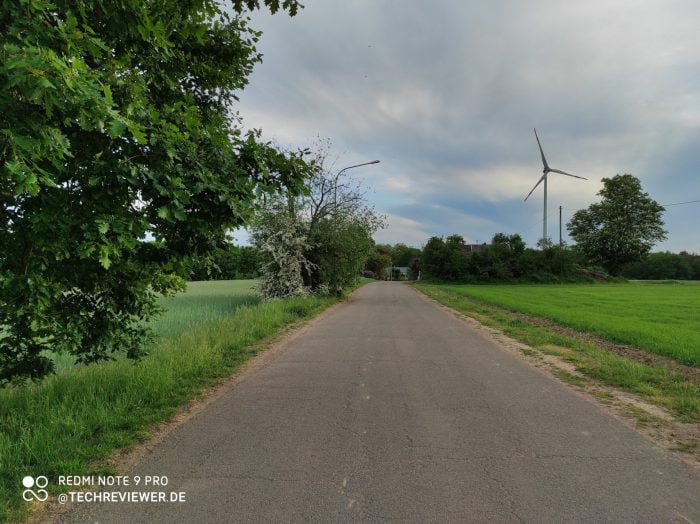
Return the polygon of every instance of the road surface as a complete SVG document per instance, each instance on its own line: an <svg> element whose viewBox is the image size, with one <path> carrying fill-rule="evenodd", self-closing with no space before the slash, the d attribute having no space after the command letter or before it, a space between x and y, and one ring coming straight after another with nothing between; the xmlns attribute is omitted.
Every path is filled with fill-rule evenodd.
<svg viewBox="0 0 700 524"><path fill-rule="evenodd" d="M698 472L602 411L596 405L512 355L400 283L380 282L364 286L346 303L330 312L269 357L264 365L245 373L242 381L206 409L167 435L129 474L168 476L168 490L185 492L185 503L120 503L78 504L58 519L63 522L183 522L377 522L393 520L412 522L603 522L700 522L700 479Z"/></svg>

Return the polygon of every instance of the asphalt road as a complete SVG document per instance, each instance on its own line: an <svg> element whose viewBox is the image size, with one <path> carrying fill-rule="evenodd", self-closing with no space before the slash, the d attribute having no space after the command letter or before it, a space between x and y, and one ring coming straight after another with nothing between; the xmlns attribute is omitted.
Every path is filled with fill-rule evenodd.
<svg viewBox="0 0 700 524"><path fill-rule="evenodd" d="M371 283L271 356L265 365L246 373L242 381L203 411L170 433L129 474L168 476L168 490L186 492L185 503L118 503L80 504L59 519L64 522L184 522L374 522L390 520L417 522L604 522L700 522L700 478L698 472L605 413L593 403L515 357L400 283Z"/></svg>

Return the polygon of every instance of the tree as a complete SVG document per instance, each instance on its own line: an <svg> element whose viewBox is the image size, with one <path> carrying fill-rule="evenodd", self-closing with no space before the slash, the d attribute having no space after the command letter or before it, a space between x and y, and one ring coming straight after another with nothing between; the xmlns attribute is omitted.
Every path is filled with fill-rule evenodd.
<svg viewBox="0 0 700 524"><path fill-rule="evenodd" d="M216 280L249 279L256 278L258 274L259 264L258 250L251 246L236 246L227 243L209 256L199 258L193 261L188 274L188 280Z"/></svg>
<svg viewBox="0 0 700 524"><path fill-rule="evenodd" d="M467 256L464 251L464 238L458 235L451 235L444 240L439 237L431 237L424 247L421 260L422 264L422 268L425 273L426 278L433 279L451 281L458 281L465 277L467 270Z"/></svg>
<svg viewBox="0 0 700 524"><path fill-rule="evenodd" d="M417 258L421 255L421 250L417 248L408 246L402 243L396 243L391 249L391 253L393 264L394 266L407 267Z"/></svg>
<svg viewBox="0 0 700 524"><path fill-rule="evenodd" d="M290 274L283 274L281 266L272 264L263 267L263 279L296 279L296 270L303 282L303 290L295 284L295 295L308 292L339 293L358 278L374 247L372 236L383 224L383 218L367 205L362 188L347 175L334 174L326 163L328 148L320 148L311 162L312 171L307 190L300 196L289 196L285 205L275 204L261 216L275 215L280 217L271 227L261 228L261 224L256 224L253 233L254 243L264 251L264 246L288 227L285 220L296 225L294 236L297 242L304 245L303 249L297 250L297 243L288 244L289 254L283 255L281 250L277 255L280 260L287 256L296 261L301 257L305 260L294 266L294 277ZM263 294L268 298L277 298L275 287L270 287L270 292L263 290Z"/></svg>
<svg viewBox="0 0 700 524"><path fill-rule="evenodd" d="M310 290L304 283L303 275L312 269L312 264L305 255L310 248L305 225L287 202L278 199L272 201L259 215L252 230L252 240L260 252L262 263L257 288L264 297L270 299L306 295Z"/></svg>
<svg viewBox="0 0 700 524"><path fill-rule="evenodd" d="M639 260L650 251L654 244L666 238L662 216L665 209L642 190L640 181L631 175L625 174L602 180L604 186L598 194L603 199L598 203L594 203L586 209L577 211L567 225L567 229L579 248L592 263L601 265L613 275L619 275L624 265Z"/></svg>
<svg viewBox="0 0 700 524"><path fill-rule="evenodd" d="M155 296L179 290L188 257L206 255L222 242L227 230L248 222L259 196L286 188L293 194L301 190L307 169L302 154L283 154L259 140L259 133L242 133L232 105L260 57L254 46L261 34L251 29L243 10L267 6L273 12L281 8L294 15L298 7L296 0L234 0L232 12L215 0L98 2L94 0L19 0L0 3L0 115L0 320L0 383L15 377L40 377L53 367L44 350L73 353L81 363L106 359L121 350L131 357L140 356L147 333L145 322L156 313Z"/></svg>
<svg viewBox="0 0 700 524"><path fill-rule="evenodd" d="M365 269L373 274L375 278L382 279L385 275L387 270L392 264L391 257L385 253L380 252L375 245L374 251L369 256L365 265Z"/></svg>

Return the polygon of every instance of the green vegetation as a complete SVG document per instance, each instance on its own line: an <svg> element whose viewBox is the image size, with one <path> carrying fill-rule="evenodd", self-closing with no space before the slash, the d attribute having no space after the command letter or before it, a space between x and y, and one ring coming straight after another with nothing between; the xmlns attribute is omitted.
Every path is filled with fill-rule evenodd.
<svg viewBox="0 0 700 524"><path fill-rule="evenodd" d="M567 225L567 229L580 250L591 264L602 265L611 275L619 275L626 264L642 260L647 255L654 244L666 238L662 216L664 208L643 191L639 180L631 175L625 174L602 179L603 187L597 194L602 197L600 202L592 204L586 209L578 210Z"/></svg>
<svg viewBox="0 0 700 524"><path fill-rule="evenodd" d="M239 0L229 3L207 0L184 2L178 0L103 2L88 0L33 0L0 2L0 222L0 325L6 335L0 339L0 383L43 377L54 367L50 353L71 354L80 362L97 362L121 353L133 358L141 356L148 338L147 320L155 316L157 297L179 290L191 260L206 257L223 244L230 229L247 224L266 195L303 193L310 170L303 152L283 152L260 139L260 133L246 131L235 109L237 98L262 55L255 49L261 35L249 26L251 10L264 9L295 14L300 6L295 0Z"/></svg>
<svg viewBox="0 0 700 524"><path fill-rule="evenodd" d="M566 282L582 279L577 258L577 252L569 248L543 243L540 250L528 248L520 236L500 233L493 236L491 243L468 247L460 235L451 235L445 239L438 237L431 237L424 247L420 262L424 278L431 280L457 282L501 282L524 281L547 282Z"/></svg>
<svg viewBox="0 0 700 524"><path fill-rule="evenodd" d="M230 314L239 307L245 305L253 305L260 302L260 298L253 290L254 280L231 280L229 281L214 281L188 282L187 291L183 294L159 299L159 304L166 309L166 313L152 321L151 326L156 337L161 338L175 336L197 324L212 321Z"/></svg>
<svg viewBox="0 0 700 524"><path fill-rule="evenodd" d="M383 279L388 277L390 267L409 267L410 271L407 277L411 279L416 279L420 270L420 258L422 253L421 249L415 248L402 243L398 243L392 246L387 244L376 244L365 265L365 276L370 278ZM396 269L391 277L395 280L400 280L403 276Z"/></svg>
<svg viewBox="0 0 700 524"><path fill-rule="evenodd" d="M239 306L257 304L260 300L259 296L253 291L254 280L232 280L225 281L189 282L185 293L171 297L162 297L158 299L158 304L166 310L165 314L157 317L151 321L150 325L156 340L172 337L198 324L214 320L231 313ZM52 354L56 371L75 365L75 358L69 354Z"/></svg>
<svg viewBox="0 0 700 524"><path fill-rule="evenodd" d="M611 341L630 345L637 348L669 357L689 366L700 366L700 331L697 326L700 319L700 285L692 283L682 284L660 284L626 283L622 284L564 285L445 285L444 289L508 309L548 319L565 326L595 334Z"/></svg>
<svg viewBox="0 0 700 524"><path fill-rule="evenodd" d="M265 298L277 298L315 293L340 295L346 288L355 285L374 246L372 236L385 222L366 201L364 188L343 170L337 172L327 162L330 145L320 145L312 162L313 174L308 181L308 191L300 196L288 195L284 198L272 198L258 215L251 230L251 239L259 254L260 274L258 289Z"/></svg>
<svg viewBox="0 0 700 524"><path fill-rule="evenodd" d="M672 323L673 311L686 311L678 315L688 324L682 333L688 333L698 309L696 296L700 290L697 286L676 285L679 295L662 285L653 286L619 285L520 286L504 285L458 286L417 283L416 287L430 297L487 325L492 326L542 352L555 355L575 365L576 369L585 376L640 395L649 401L668 409L682 420L690 422L700 421L700 384L667 368L634 361L602 348L591 342L563 334L547 327L533 324L505 309L485 303L483 296L493 302L511 303L519 304L526 312L547 311L561 314L563 318L574 318L574 314L588 315L588 328L596 329L595 322L604 320L605 314L596 315L597 309L616 315L616 323L624 325L630 323L646 329L647 337L654 329L671 335L676 327L683 326L683 320ZM647 325L655 317L653 308L645 315L643 307L635 307L633 297L648 301L657 287L662 297L658 310L661 318L658 324ZM561 374L561 378L580 386L583 382L579 378ZM624 304L625 312L614 312L614 301ZM604 323L611 331L614 327L614 323ZM676 333L677 341L683 340L685 336ZM660 337L657 342L671 339ZM696 342L695 356L699 350ZM693 340L697 340L697 334L693 334Z"/></svg>
<svg viewBox="0 0 700 524"><path fill-rule="evenodd" d="M238 246L230 244L226 244L213 252L210 256L201 258L193 262L189 271L189 281L211 280L231 280L252 279L259 276L259 257L258 250L252 246Z"/></svg>
<svg viewBox="0 0 700 524"><path fill-rule="evenodd" d="M40 381L0 389L0 523L23 518L27 510L21 499L21 480L24 475L46 475L50 480L50 491L55 493L58 488L54 484L57 475L86 474L106 471L101 461L116 449L146 438L150 426L171 416L181 404L196 395L202 388L230 375L263 347L261 343L284 327L314 315L335 302L336 298L313 296L246 305L257 300L249 292L251 282L204 282L191 284L188 293L165 301L170 311L153 327L164 336L142 360L136 362L123 358L110 362L70 367Z"/></svg>
<svg viewBox="0 0 700 524"><path fill-rule="evenodd" d="M669 252L650 253L645 259L627 265L623 268L622 275L626 278L638 280L700 280L700 255L683 252L677 254Z"/></svg>

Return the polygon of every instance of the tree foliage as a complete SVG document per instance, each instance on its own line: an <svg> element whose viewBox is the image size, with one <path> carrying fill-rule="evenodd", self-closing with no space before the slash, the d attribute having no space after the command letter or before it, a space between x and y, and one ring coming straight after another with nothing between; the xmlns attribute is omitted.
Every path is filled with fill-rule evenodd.
<svg viewBox="0 0 700 524"><path fill-rule="evenodd" d="M271 284L263 289L263 294L269 298L306 292L339 293L357 279L374 247L372 236L383 224L383 218L367 205L362 187L347 174L334 173L327 161L327 149L320 148L311 162L313 169L306 192L300 196L287 198L286 203L274 202L261 216L261 221L254 227L253 238L256 246L267 253L268 261L262 272L264 280L271 282L278 281L277 288ZM265 246L282 237L291 239L280 244L276 256L279 261L289 258L293 263L293 269L284 268L281 262L272 262L272 252ZM302 278L303 286L299 286L298 278Z"/></svg>
<svg viewBox="0 0 700 524"><path fill-rule="evenodd" d="M700 280L700 256L682 252L679 254L668 252L659 252L657 253L651 253L642 260L628 264L623 268L622 273L624 277L632 279L653 280L664 280L668 279L679 280Z"/></svg>
<svg viewBox="0 0 700 524"><path fill-rule="evenodd" d="M104 2L96 0L13 0L0 4L0 210L0 382L17 376L36 377L51 371L52 365L44 350L73 352L81 362L101 360L120 350L133 357L140 355L147 332L143 323L156 312L155 295L176 290L187 258L207 254L221 242L227 230L247 222L259 195L287 188L293 193L302 189L306 166L300 155L286 155L259 141L257 134L241 132L231 107L260 56L254 46L261 34L251 29L241 10L262 5L294 13L299 5L294 0L236 1L232 15L216 0L180 0Z"/></svg>
<svg viewBox="0 0 700 524"><path fill-rule="evenodd" d="M640 181L632 175L624 174L602 180L604 186L597 194L602 197L600 202L592 204L586 209L577 211L567 225L567 229L579 248L592 263L601 265L612 274L618 275L625 264L639 260L650 251L654 244L666 238L666 232L663 228L664 223L662 219L663 207L643 192Z"/></svg>
<svg viewBox="0 0 700 524"><path fill-rule="evenodd" d="M200 258L193 261L188 274L188 280L218 280L251 279L256 278L259 274L260 257L257 249L252 246L237 246L226 243L225 245L212 252L210 256Z"/></svg>
<svg viewBox="0 0 700 524"><path fill-rule="evenodd" d="M479 250L471 252L466 250L463 238L457 234L444 239L433 236L424 247L420 262L425 278L445 281L482 282L507 281L552 281L571 280L576 278L577 265L576 254L573 250L555 245L549 245L537 250L528 248L520 236L497 233L493 238L490 244L481 246Z"/></svg>
<svg viewBox="0 0 700 524"><path fill-rule="evenodd" d="M260 275L257 287L263 297L270 299L307 295L310 290L304 283L303 275L311 271L313 267L307 256L310 246L305 225L299 218L294 209L282 200L276 199L260 212L252 231L252 239L260 253L261 262Z"/></svg>

